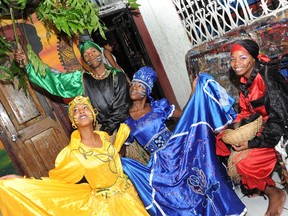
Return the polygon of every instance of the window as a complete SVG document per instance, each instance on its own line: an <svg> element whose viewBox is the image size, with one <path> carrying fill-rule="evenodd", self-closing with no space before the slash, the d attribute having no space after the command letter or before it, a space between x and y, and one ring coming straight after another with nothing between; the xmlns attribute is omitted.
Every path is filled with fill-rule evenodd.
<svg viewBox="0 0 288 216"><path fill-rule="evenodd" d="M242 25L249 25L252 21L277 13L277 12L288 8L288 0L214 0L172 0L174 4L189 38L193 46L196 46L219 37L232 30Z"/></svg>

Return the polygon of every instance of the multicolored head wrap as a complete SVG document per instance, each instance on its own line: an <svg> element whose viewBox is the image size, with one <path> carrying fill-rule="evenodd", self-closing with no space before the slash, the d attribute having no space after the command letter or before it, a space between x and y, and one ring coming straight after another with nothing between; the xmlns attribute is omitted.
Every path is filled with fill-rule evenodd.
<svg viewBox="0 0 288 216"><path fill-rule="evenodd" d="M84 56L84 52L88 49L92 47L97 49L100 53L102 53L101 51L101 47L97 44L91 41L92 40L88 40L83 43L81 44L80 45L79 47L82 58L84 59L83 54Z"/></svg>
<svg viewBox="0 0 288 216"><path fill-rule="evenodd" d="M270 58L262 54L259 54L259 45L254 41L250 39L242 39L244 40L239 40L234 43L231 48L231 54L235 51L241 50L241 51L249 53L255 60L261 59L262 61L266 62L270 61Z"/></svg>
<svg viewBox="0 0 288 216"><path fill-rule="evenodd" d="M145 66L141 68L134 74L132 81L133 82L140 82L144 84L146 88L146 95L148 96L150 95L155 82L157 79L157 75L155 71L150 67Z"/></svg>
<svg viewBox="0 0 288 216"><path fill-rule="evenodd" d="M92 113L93 118L93 122L94 126L96 123L96 119L97 111L95 114L95 111L91 104L90 99L87 97L80 96L76 96L68 105L68 115L71 122L73 128L77 128L77 125L75 124L74 117L74 111L75 105L80 104L84 104L88 106Z"/></svg>

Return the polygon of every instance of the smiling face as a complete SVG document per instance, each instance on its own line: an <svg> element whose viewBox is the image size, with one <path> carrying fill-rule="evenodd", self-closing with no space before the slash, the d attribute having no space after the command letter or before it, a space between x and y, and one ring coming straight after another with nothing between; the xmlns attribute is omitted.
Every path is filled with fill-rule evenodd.
<svg viewBox="0 0 288 216"><path fill-rule="evenodd" d="M143 83L136 81L132 81L130 85L129 93L130 95L131 100L135 100L142 99L146 96L146 87Z"/></svg>
<svg viewBox="0 0 288 216"><path fill-rule="evenodd" d="M99 66L102 62L102 55L96 48L92 47L91 47L87 49L86 49L83 54L83 58L84 60L90 67L95 68Z"/></svg>
<svg viewBox="0 0 288 216"><path fill-rule="evenodd" d="M238 76L243 76L247 78L247 80L250 76L255 64L255 59L247 52L241 50L237 50L237 51L232 52L230 58L230 63L231 67Z"/></svg>
<svg viewBox="0 0 288 216"><path fill-rule="evenodd" d="M77 127L82 126L92 125L94 119L93 116L92 112L87 104L76 104L72 112L73 112L73 119Z"/></svg>

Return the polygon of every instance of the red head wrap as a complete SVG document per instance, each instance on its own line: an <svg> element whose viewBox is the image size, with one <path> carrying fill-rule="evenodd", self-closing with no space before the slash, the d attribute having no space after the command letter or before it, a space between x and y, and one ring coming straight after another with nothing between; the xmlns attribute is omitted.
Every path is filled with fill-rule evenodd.
<svg viewBox="0 0 288 216"><path fill-rule="evenodd" d="M252 52L253 50L250 51L250 52L245 48L241 45L237 43L236 43L234 44L233 44L231 48L230 55L234 52L237 51L241 51L251 54L249 55L253 55L251 56L256 59L256 58L265 62L269 62L271 59L267 56L263 54L257 54L259 55L255 56L256 53Z"/></svg>
<svg viewBox="0 0 288 216"><path fill-rule="evenodd" d="M237 43L233 44L231 48L231 53L230 51L231 54L236 51L241 51L249 53L244 47L239 44L235 44Z"/></svg>

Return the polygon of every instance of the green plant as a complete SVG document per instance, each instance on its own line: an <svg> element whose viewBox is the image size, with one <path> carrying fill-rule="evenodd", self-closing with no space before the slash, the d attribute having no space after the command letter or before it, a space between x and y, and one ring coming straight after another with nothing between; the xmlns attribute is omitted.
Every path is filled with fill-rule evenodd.
<svg viewBox="0 0 288 216"><path fill-rule="evenodd" d="M16 9L22 10L26 7L27 1L28 0L2 0L5 5L6 3L6 5L10 7L8 8L12 8L16 10L18 10Z"/></svg>
<svg viewBox="0 0 288 216"><path fill-rule="evenodd" d="M8 82L12 83L12 82L16 77L18 80L18 90L22 89L23 88L26 94L27 86L27 80L25 75L22 70L17 63L13 60L12 59L10 67L2 66L1 64L0 69L3 72L1 73L0 74L0 80L5 81L3 82ZM0 59L5 61L11 57L11 53L13 55L14 48L13 44L7 41L6 41L4 37L0 35Z"/></svg>
<svg viewBox="0 0 288 216"><path fill-rule="evenodd" d="M92 1L82 0L65 0L61 1L57 0L45 0L40 3L36 11L37 18L43 22L49 29L56 27L59 32L63 32L70 37L79 34L83 34L87 30L90 34L94 31L98 31L102 37L105 37L105 25L101 21L99 17L99 9Z"/></svg>
<svg viewBox="0 0 288 216"><path fill-rule="evenodd" d="M127 4L130 9L134 10L135 9L139 9L140 4L137 3L137 0L128 0Z"/></svg>
<svg viewBox="0 0 288 216"><path fill-rule="evenodd" d="M25 75L22 70L17 63L13 60L11 61L11 65L8 67L2 65L4 61L7 61L8 59L12 59L11 55L12 56L14 51L14 47L12 43L7 41L6 38L1 35L0 36L0 59L2 60L0 68L1 71L0 76L0 80L7 82L14 83L12 82L16 77L18 80L18 90L22 89L23 88L25 93L27 93L27 80ZM28 0L3 0L0 4L0 8L1 12L6 13L10 10L10 14L14 9L18 10L21 10L25 8L27 1ZM0 14L0 22L2 18L2 14ZM13 15L12 18L13 20Z"/></svg>

